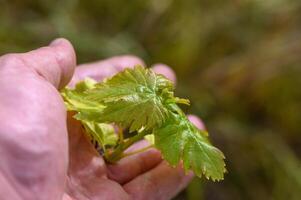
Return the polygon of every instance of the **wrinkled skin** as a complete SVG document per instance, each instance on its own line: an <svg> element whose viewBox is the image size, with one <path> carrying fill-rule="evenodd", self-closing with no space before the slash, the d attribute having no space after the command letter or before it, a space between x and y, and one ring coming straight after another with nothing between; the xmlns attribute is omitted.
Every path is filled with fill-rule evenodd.
<svg viewBox="0 0 301 200"><path fill-rule="evenodd" d="M82 65L75 69L76 63L76 56L72 46L66 39L57 39L48 46L27 53L3 55L0 60L0 199L18 200L23 199L33 200L37 199L41 200L46 199L52 200L61 199L65 200L76 199L80 200L93 199L108 199L112 200L129 199L170 199L185 187L191 179L193 175L189 173L185 175L181 167L171 168L162 160L159 152L154 149L123 159L116 165L107 165L104 161L95 151L83 135L81 125L68 115L58 90L68 84L72 86L78 81L88 76L100 81L105 77L109 77L128 66L132 66L143 63L140 59L133 56L123 56L115 57L99 62ZM160 64L152 68L158 73L163 74L175 82L175 75L167 66ZM197 117L191 115L191 120L202 129L203 125ZM128 151L143 147L147 142L143 141L132 146Z"/></svg>

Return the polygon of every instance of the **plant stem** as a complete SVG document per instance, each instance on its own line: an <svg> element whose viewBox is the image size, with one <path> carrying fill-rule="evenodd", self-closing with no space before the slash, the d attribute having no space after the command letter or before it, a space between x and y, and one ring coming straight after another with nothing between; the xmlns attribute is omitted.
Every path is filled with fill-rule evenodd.
<svg viewBox="0 0 301 200"><path fill-rule="evenodd" d="M132 151L128 153L123 153L122 158L125 157L133 155L139 153L143 152L149 149L154 147L153 143L152 145L150 145L146 147L139 149L135 151Z"/></svg>
<svg viewBox="0 0 301 200"><path fill-rule="evenodd" d="M120 126L118 129L118 132L119 140L121 144L124 143L124 139L123 130Z"/></svg>
<svg viewBox="0 0 301 200"><path fill-rule="evenodd" d="M119 160L124 157L124 153L123 152L129 147L136 142L142 139L143 139L144 136L151 133L150 131L143 131L141 132L140 132L136 135L130 138L122 143L119 143L119 144L115 150L111 153L106 156L105 157L106 161L110 163L115 163Z"/></svg>

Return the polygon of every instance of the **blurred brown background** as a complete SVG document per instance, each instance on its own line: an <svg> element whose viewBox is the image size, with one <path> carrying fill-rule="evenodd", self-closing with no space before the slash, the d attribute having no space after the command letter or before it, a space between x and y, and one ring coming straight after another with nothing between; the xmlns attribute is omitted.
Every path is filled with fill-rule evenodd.
<svg viewBox="0 0 301 200"><path fill-rule="evenodd" d="M172 67L178 75L178 95L191 99L192 105L186 111L199 115L206 123L213 142L226 154L228 172L224 181L217 183L198 178L180 195L175 199L202 200L224 200L249 199L264 200L301 199L301 169L300 165L301 147L301 0L134 0L130 1L118 0L43 0L39 1L29 0L0 0L0 54L11 52L23 52L46 44L56 37L66 37L72 42L77 52L79 63L96 60L119 54L134 54L143 58L148 65L157 62L162 62Z"/></svg>

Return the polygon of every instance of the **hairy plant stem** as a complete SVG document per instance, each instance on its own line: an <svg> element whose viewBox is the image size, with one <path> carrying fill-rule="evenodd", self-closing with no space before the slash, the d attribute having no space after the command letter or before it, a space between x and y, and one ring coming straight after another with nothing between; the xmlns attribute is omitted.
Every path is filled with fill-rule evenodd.
<svg viewBox="0 0 301 200"><path fill-rule="evenodd" d="M142 139L143 139L144 136L148 134L151 134L151 131L143 131L141 132L140 132L136 135L127 139L128 140L123 140L123 142L119 143L119 144L115 150L114 148L114 151L106 155L105 156L106 161L110 163L115 163L122 158L126 156L126 154L124 154L124 151L136 142Z"/></svg>

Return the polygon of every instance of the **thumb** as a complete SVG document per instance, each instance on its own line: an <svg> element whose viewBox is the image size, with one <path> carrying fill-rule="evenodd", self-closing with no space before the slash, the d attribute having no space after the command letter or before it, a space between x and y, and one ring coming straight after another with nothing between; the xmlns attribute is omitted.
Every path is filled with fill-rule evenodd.
<svg viewBox="0 0 301 200"><path fill-rule="evenodd" d="M60 38L55 40L48 46L44 47L25 53L13 54L9 54L5 55L0 58L0 67L5 67L6 66L10 68L24 66L33 69L35 73L36 73L56 87L58 89L64 87L70 80L74 72L76 64L76 59L75 52L71 44L68 40Z"/></svg>

